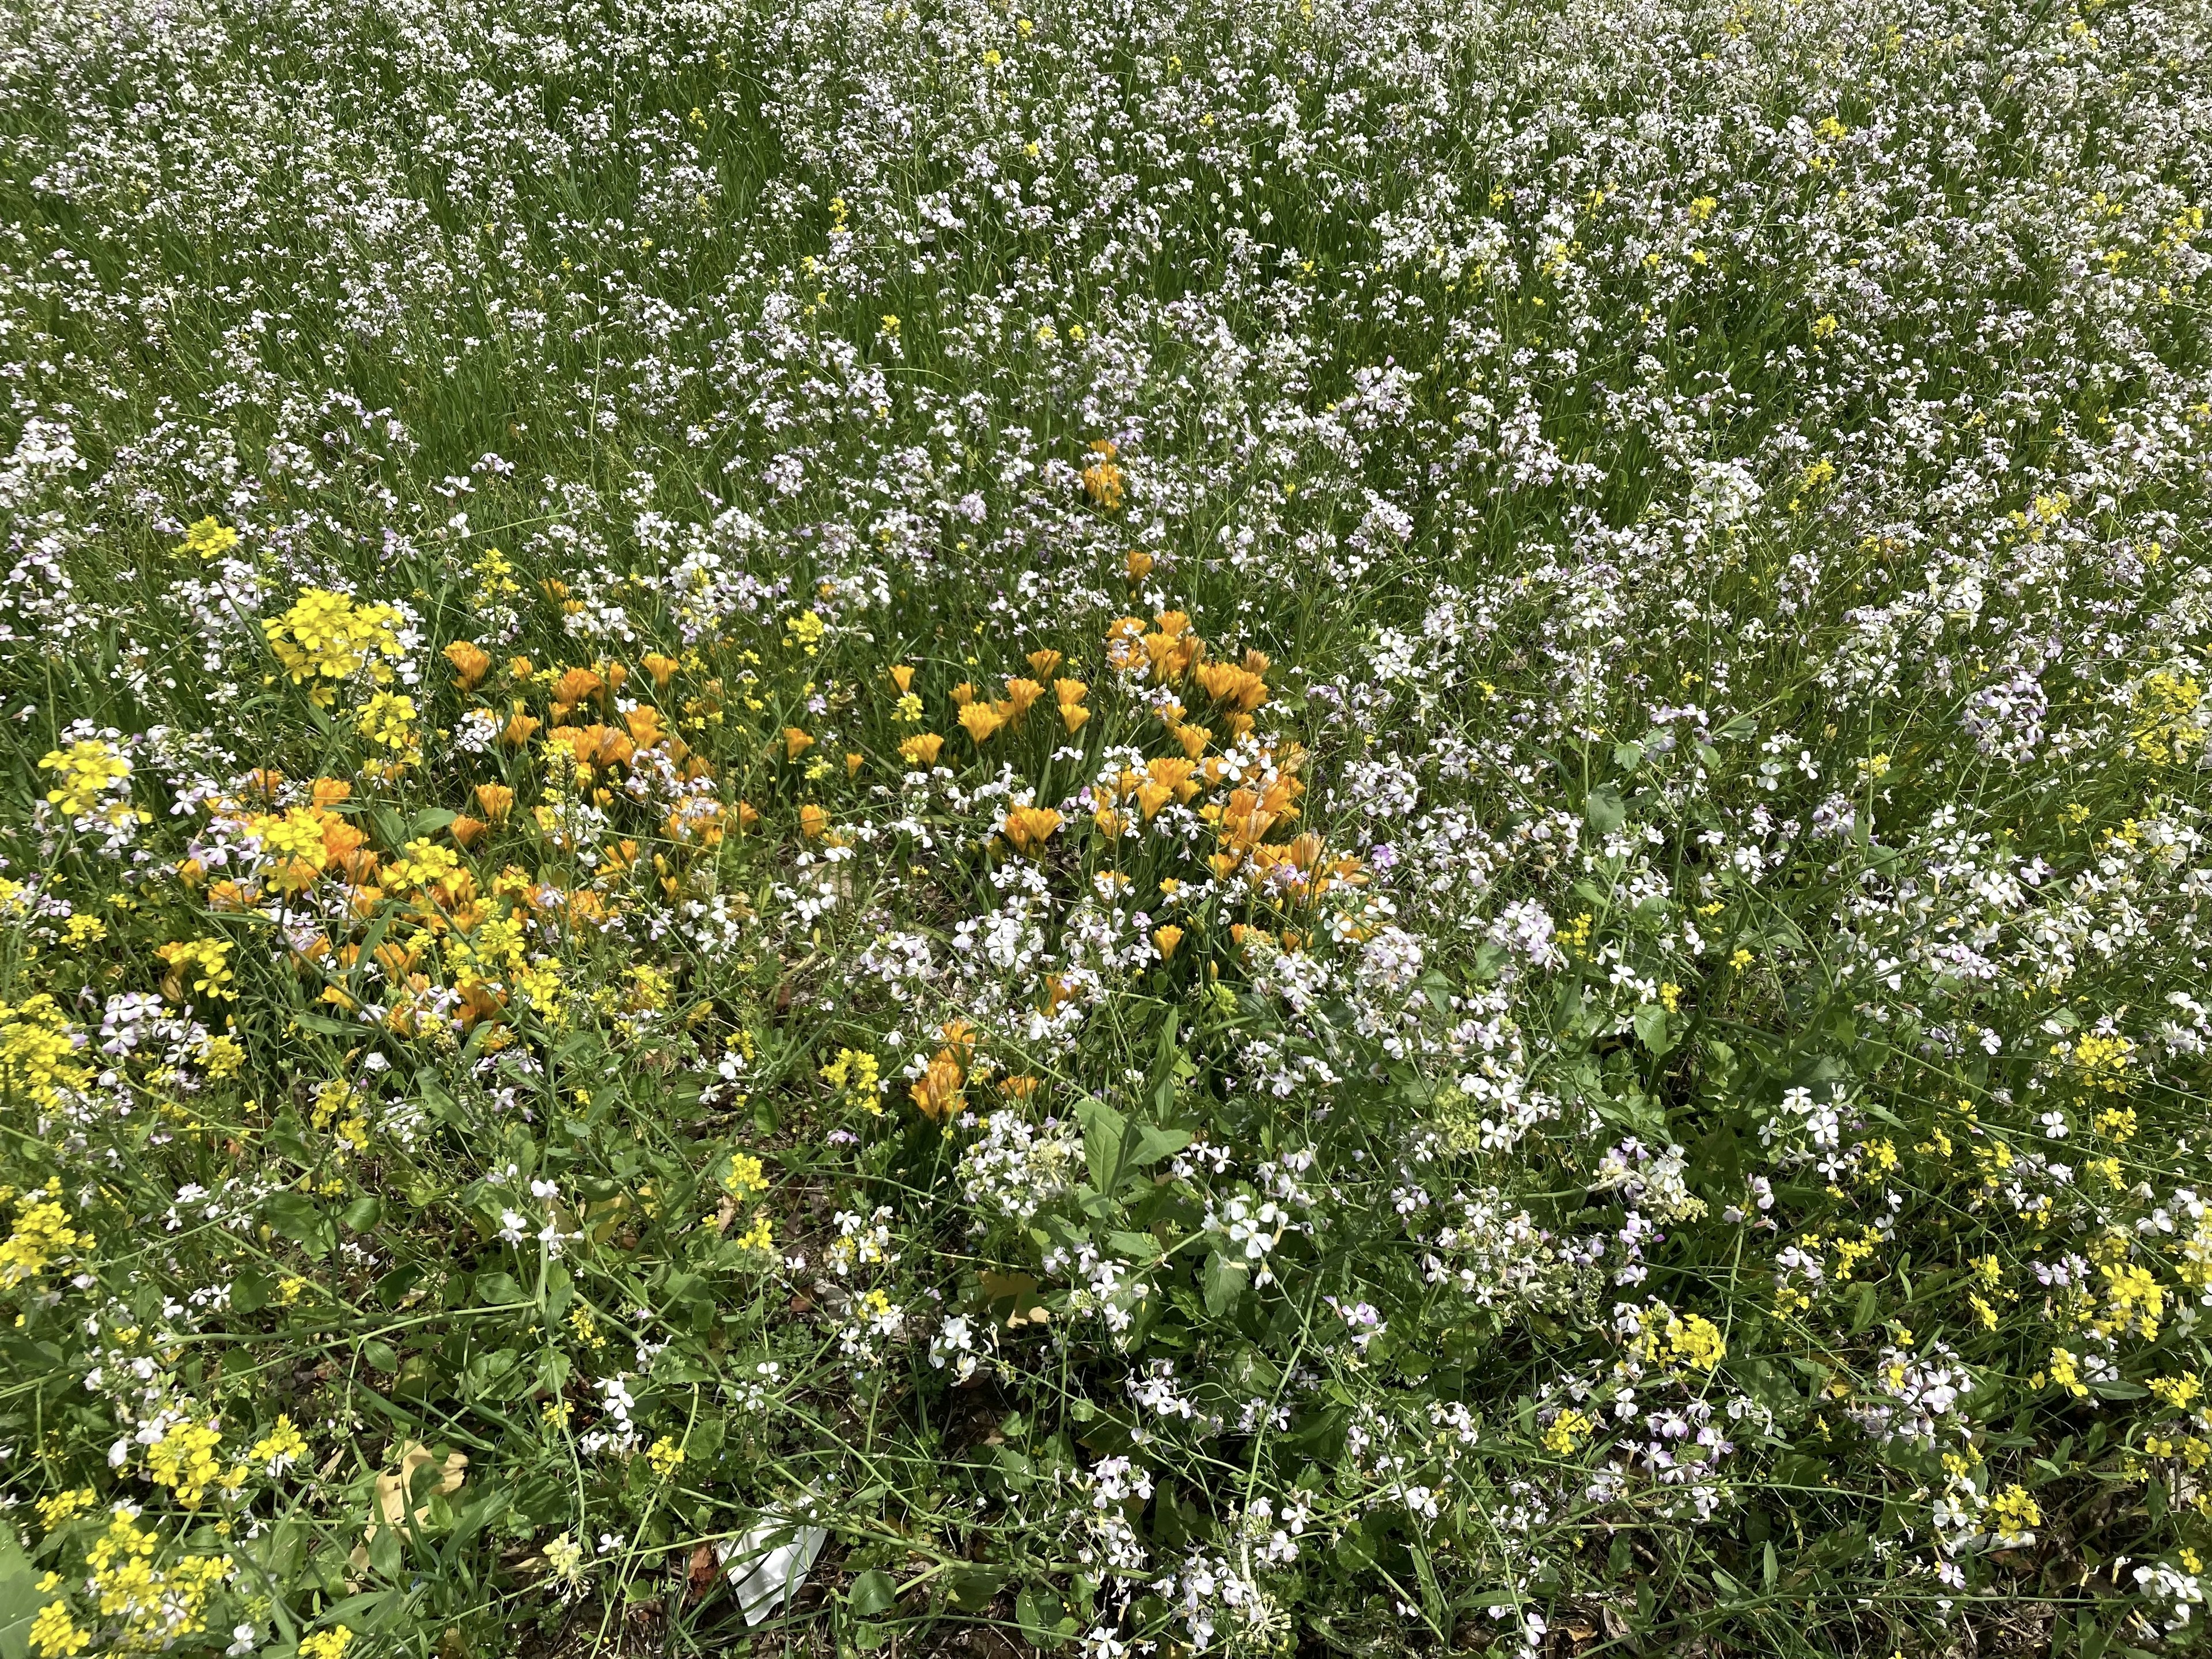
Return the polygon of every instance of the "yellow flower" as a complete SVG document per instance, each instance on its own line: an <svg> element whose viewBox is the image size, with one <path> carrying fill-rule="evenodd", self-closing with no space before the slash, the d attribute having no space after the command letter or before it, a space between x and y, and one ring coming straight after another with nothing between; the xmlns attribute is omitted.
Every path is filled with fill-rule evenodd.
<svg viewBox="0 0 2212 1659"><path fill-rule="evenodd" d="M724 1188L732 1197L741 1200L753 1193L764 1193L769 1188L762 1162L757 1157L744 1153L738 1153L732 1156L731 1169L723 1182Z"/></svg>
<svg viewBox="0 0 2212 1659"><path fill-rule="evenodd" d="M394 751L414 748L417 738L416 707L410 696L380 691L374 694L359 719L359 730L372 744Z"/></svg>
<svg viewBox="0 0 2212 1659"><path fill-rule="evenodd" d="M66 750L50 751L39 763L40 769L58 773L57 786L45 799L71 820L90 815L131 776L131 765L115 744L94 737L75 741Z"/></svg>
<svg viewBox="0 0 2212 1659"><path fill-rule="evenodd" d="M234 975L228 965L228 957L234 945L229 940L208 937L188 941L168 942L156 946L155 954L170 968L162 982L162 992L173 1000L182 1001L188 990L222 1000L235 1000L237 994L232 988Z"/></svg>
<svg viewBox="0 0 2212 1659"><path fill-rule="evenodd" d="M756 1212L749 1229L735 1241L741 1249L763 1252L773 1251L775 1244L772 1224L765 1212Z"/></svg>
<svg viewBox="0 0 2212 1659"><path fill-rule="evenodd" d="M44 1659L64 1659L81 1651L91 1640L90 1633L76 1627L65 1603L58 1601L46 1604L35 1616L28 1637L31 1650Z"/></svg>
<svg viewBox="0 0 2212 1659"><path fill-rule="evenodd" d="M183 1506L192 1509L201 1502L208 1486L216 1483L221 1469L216 1454L222 1435L212 1421L200 1424L187 1418L170 1424L147 1451L147 1478L154 1484L172 1489Z"/></svg>
<svg viewBox="0 0 2212 1659"><path fill-rule="evenodd" d="M35 1200L21 1205L11 1237L0 1243L0 1289L10 1289L36 1277L58 1262L72 1261L92 1246L92 1239L71 1224L68 1213L54 1196L35 1195Z"/></svg>
<svg viewBox="0 0 2212 1659"><path fill-rule="evenodd" d="M444 881L460 869L460 859L450 849L421 836L408 842L390 868L389 878L393 886L420 887Z"/></svg>
<svg viewBox="0 0 2212 1659"><path fill-rule="evenodd" d="M1583 1438L1595 1425L1591 1419L1571 1407L1562 1411L1542 1435L1542 1443L1546 1449L1562 1457L1572 1455L1580 1444Z"/></svg>
<svg viewBox="0 0 2212 1659"><path fill-rule="evenodd" d="M90 1508L96 1500L96 1492L88 1487L67 1490L40 1500L36 1505L42 1528L50 1533L78 1514Z"/></svg>
<svg viewBox="0 0 2212 1659"><path fill-rule="evenodd" d="M288 1416L280 1414L273 1429L253 1444L248 1454L249 1462L262 1466L270 1476L282 1474L307 1451L307 1442Z"/></svg>
<svg viewBox="0 0 2212 1659"><path fill-rule="evenodd" d="M841 1048L835 1060L819 1069L819 1076L834 1088L848 1089L866 1110L879 1115L883 1109L878 1097L879 1064L874 1054Z"/></svg>
<svg viewBox="0 0 2212 1659"><path fill-rule="evenodd" d="M647 1451L647 1460L656 1474L665 1480L686 1461L686 1454L671 1437L664 1436L657 1439Z"/></svg>
<svg viewBox="0 0 2212 1659"><path fill-rule="evenodd" d="M194 555L204 561L210 561L228 552L237 545L239 538L236 529L223 526L216 517L209 516L194 522L187 528L184 540L173 550L178 555Z"/></svg>
<svg viewBox="0 0 2212 1659"><path fill-rule="evenodd" d="M2043 1518L2039 1505L2023 1486L2014 1483L1990 1500L1985 1516L1990 1532L2007 1537L2019 1537L2041 1523Z"/></svg>
<svg viewBox="0 0 2212 1659"><path fill-rule="evenodd" d="M1678 1358L1694 1369L1711 1371L1726 1356L1726 1344L1718 1328L1707 1318L1693 1314L1671 1319L1667 1328L1667 1345L1669 1357Z"/></svg>
<svg viewBox="0 0 2212 1659"><path fill-rule="evenodd" d="M2052 1347L2048 1364L2050 1382L2077 1397L2086 1398L2090 1391L2081 1380L2078 1357L2064 1347Z"/></svg>
<svg viewBox="0 0 2212 1659"><path fill-rule="evenodd" d="M90 1080L91 1072L75 1057L82 1041L50 995L40 992L14 1007L0 1002L0 1086L18 1089L37 1106L50 1110L61 1103L61 1091L82 1089Z"/></svg>
<svg viewBox="0 0 2212 1659"><path fill-rule="evenodd" d="M294 684L309 684L312 698L326 708L335 700L335 684L364 672L377 684L387 683L392 675L389 665L404 654L397 632L404 619L395 608L381 604L357 606L349 595L310 588L281 617L264 619L263 627L273 651Z"/></svg>
<svg viewBox="0 0 2212 1659"><path fill-rule="evenodd" d="M338 1625L328 1630L310 1634L301 1640L298 1649L299 1659L342 1659L354 1637L349 1627Z"/></svg>

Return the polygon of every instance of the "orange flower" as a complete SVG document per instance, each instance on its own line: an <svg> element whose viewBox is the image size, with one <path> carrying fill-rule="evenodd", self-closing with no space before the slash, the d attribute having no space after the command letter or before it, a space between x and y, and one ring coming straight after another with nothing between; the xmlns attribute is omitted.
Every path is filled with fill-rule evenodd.
<svg viewBox="0 0 2212 1659"><path fill-rule="evenodd" d="M964 681L951 688L951 696L957 706L964 708L973 702L976 695L976 688L970 683Z"/></svg>
<svg viewBox="0 0 2212 1659"><path fill-rule="evenodd" d="M915 671L910 665L895 665L890 667L888 672L896 688L902 696L910 691Z"/></svg>
<svg viewBox="0 0 2212 1659"><path fill-rule="evenodd" d="M1060 707L1060 712L1066 732L1071 734L1076 732L1091 718L1091 711L1078 705L1065 704Z"/></svg>
<svg viewBox="0 0 2212 1659"><path fill-rule="evenodd" d="M1211 732L1206 727L1192 724L1184 724L1173 727L1173 734L1184 750L1186 755L1194 763L1203 752L1212 737Z"/></svg>
<svg viewBox="0 0 2212 1659"><path fill-rule="evenodd" d="M910 765L921 768L933 767L945 739L941 735L922 732L905 738L899 745L899 755Z"/></svg>
<svg viewBox="0 0 2212 1659"><path fill-rule="evenodd" d="M646 653L641 664L653 678L657 688L665 690L680 665L678 660L657 652Z"/></svg>
<svg viewBox="0 0 2212 1659"><path fill-rule="evenodd" d="M1040 1086L1040 1079L1029 1074L1012 1074L1000 1080L999 1086L1002 1093L1011 1098L1025 1102L1034 1097Z"/></svg>
<svg viewBox="0 0 2212 1659"><path fill-rule="evenodd" d="M1025 854L1040 849L1062 823L1061 816L1054 810L1030 805L1009 808L1000 827L1001 831L1018 850Z"/></svg>
<svg viewBox="0 0 2212 1659"><path fill-rule="evenodd" d="M1140 580L1151 573L1154 566L1153 556L1144 550L1133 550L1127 555L1127 579L1133 583Z"/></svg>
<svg viewBox="0 0 2212 1659"><path fill-rule="evenodd" d="M864 763L865 757L861 753L848 751L843 757L848 777L856 775Z"/></svg>
<svg viewBox="0 0 2212 1659"><path fill-rule="evenodd" d="M829 826L829 815L824 808L816 804L809 803L800 808L799 817L802 836L810 840L821 838Z"/></svg>
<svg viewBox="0 0 2212 1659"><path fill-rule="evenodd" d="M998 712L988 705L970 702L959 709L959 722L979 747L999 730L1003 722Z"/></svg>
<svg viewBox="0 0 2212 1659"><path fill-rule="evenodd" d="M1081 480L1088 497L1103 509L1111 512L1121 507L1124 475L1116 463L1117 447L1111 440L1102 439L1092 442L1090 448L1093 459L1081 473Z"/></svg>
<svg viewBox="0 0 2212 1659"><path fill-rule="evenodd" d="M1030 708L1043 696L1044 687L1036 681L1024 678L1009 678L1006 682L1007 702L1003 716L1007 725L1018 725L1025 716Z"/></svg>
<svg viewBox="0 0 2212 1659"><path fill-rule="evenodd" d="M563 672L554 686L553 696L556 702L572 706L601 691L605 684L601 676L586 668L573 667Z"/></svg>
<svg viewBox="0 0 2212 1659"><path fill-rule="evenodd" d="M964 1072L949 1050L942 1050L932 1060L923 1077L910 1086L911 1097L924 1116L940 1124L953 1115L962 1103Z"/></svg>
<svg viewBox="0 0 2212 1659"><path fill-rule="evenodd" d="M625 732L596 723L589 726L557 728L549 738L549 744L568 749L577 765L607 766L627 763L635 754L635 744Z"/></svg>
<svg viewBox="0 0 2212 1659"><path fill-rule="evenodd" d="M1197 786L1189 781L1194 766L1190 760L1156 759L1148 764L1147 775L1134 790L1143 817L1149 823L1173 796L1187 803L1196 793Z"/></svg>
<svg viewBox="0 0 2212 1659"><path fill-rule="evenodd" d="M1063 660L1062 653L1055 650L1042 648L1029 653L1026 659L1034 675L1041 680L1051 676Z"/></svg>
<svg viewBox="0 0 2212 1659"><path fill-rule="evenodd" d="M741 799L737 805L736 816L740 834L747 831L758 823L762 814L748 802Z"/></svg>
<svg viewBox="0 0 2212 1659"><path fill-rule="evenodd" d="M1227 704L1239 712L1249 712L1266 701L1269 691L1260 674L1248 668L1224 663L1208 663L1196 669L1196 678L1206 695L1216 702ZM1267 659L1258 653L1248 654L1259 657L1263 665Z"/></svg>
<svg viewBox="0 0 2212 1659"><path fill-rule="evenodd" d="M484 821L462 813L457 816L449 828L455 841L465 848L473 848L477 841L482 838L490 826Z"/></svg>
<svg viewBox="0 0 2212 1659"><path fill-rule="evenodd" d="M1152 939L1163 961L1170 960L1183 936L1183 930L1174 924L1166 924L1155 930L1152 935Z"/></svg>
<svg viewBox="0 0 2212 1659"><path fill-rule="evenodd" d="M1138 642L1145 632L1143 622L1136 617L1124 616L1108 626L1105 635L1108 660L1115 669L1127 671L1136 667L1144 658L1143 648Z"/></svg>
<svg viewBox="0 0 2212 1659"><path fill-rule="evenodd" d="M312 804L317 809L327 809L349 799L352 793L351 784L344 781L319 776L313 781L311 791Z"/></svg>
<svg viewBox="0 0 2212 1659"><path fill-rule="evenodd" d="M455 671L460 690L472 690L484 678L491 665L490 656L471 641L456 641L448 645L442 653Z"/></svg>
<svg viewBox="0 0 2212 1659"><path fill-rule="evenodd" d="M665 735L661 728L662 714L659 709L650 705L641 704L626 712L623 717L625 725L637 747L650 748L659 743Z"/></svg>
<svg viewBox="0 0 2212 1659"><path fill-rule="evenodd" d="M782 733L787 761L796 760L799 755L815 744L815 738L796 726L786 726Z"/></svg>
<svg viewBox="0 0 2212 1659"><path fill-rule="evenodd" d="M539 720L521 711L519 704L501 736L501 741L511 748L523 748L543 724Z"/></svg>
<svg viewBox="0 0 2212 1659"><path fill-rule="evenodd" d="M515 792L510 787L501 784L487 783L477 785L474 792L475 799L491 823L505 823L513 804Z"/></svg>

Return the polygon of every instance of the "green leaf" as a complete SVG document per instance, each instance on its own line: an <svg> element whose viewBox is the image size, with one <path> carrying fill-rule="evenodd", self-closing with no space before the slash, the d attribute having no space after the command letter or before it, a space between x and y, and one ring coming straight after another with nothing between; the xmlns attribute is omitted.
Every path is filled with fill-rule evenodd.
<svg viewBox="0 0 2212 1659"><path fill-rule="evenodd" d="M49 1599L36 1589L38 1573L23 1553L12 1527L0 1522L0 1659L27 1659L29 1629L41 1606Z"/></svg>
<svg viewBox="0 0 2212 1659"><path fill-rule="evenodd" d="M1023 1635L1035 1646L1055 1645L1073 1633L1075 1626L1060 1597L1047 1587L1024 1586L1016 1597L1016 1617Z"/></svg>
<svg viewBox="0 0 2212 1659"><path fill-rule="evenodd" d="M1626 820L1626 805L1619 790L1611 785L1602 785L1590 791L1584 802L1583 815L1589 826L1600 835L1608 834L1619 829Z"/></svg>
<svg viewBox="0 0 2212 1659"><path fill-rule="evenodd" d="M1145 1125L1139 1127L1136 1147L1129 1160L1132 1167L1142 1169L1180 1150L1190 1143L1193 1135L1187 1130Z"/></svg>
<svg viewBox="0 0 2212 1659"><path fill-rule="evenodd" d="M382 1218L383 1206L380 1199L374 1195L365 1195L350 1203L342 1213L341 1220L348 1231L357 1233L368 1231L375 1227Z"/></svg>
<svg viewBox="0 0 2212 1659"><path fill-rule="evenodd" d="M872 1569L859 1575L849 1588L848 1600L850 1609L857 1617L868 1617L892 1611L897 1605L896 1587L890 1575L878 1569Z"/></svg>
<svg viewBox="0 0 2212 1659"><path fill-rule="evenodd" d="M1245 1264L1233 1260L1218 1250L1209 1255L1204 1273L1203 1287L1205 1304L1208 1313L1217 1317L1224 1317L1233 1310L1245 1291L1249 1273Z"/></svg>
<svg viewBox="0 0 2212 1659"><path fill-rule="evenodd" d="M270 1197L265 1210L269 1224L276 1231L294 1240L313 1255L326 1255L337 1246L336 1231L313 1200L298 1192L287 1191Z"/></svg>
<svg viewBox="0 0 2212 1659"><path fill-rule="evenodd" d="M1101 1194L1110 1194L1120 1171L1127 1124L1121 1115L1096 1098L1087 1097L1078 1103L1075 1112L1084 1136L1086 1161L1094 1189Z"/></svg>
<svg viewBox="0 0 2212 1659"><path fill-rule="evenodd" d="M1006 1581L1006 1574L989 1569L978 1567L957 1571L949 1576L947 1584L950 1600L963 1611L975 1613L987 1607Z"/></svg>
<svg viewBox="0 0 2212 1659"><path fill-rule="evenodd" d="M1655 1057L1663 1057L1673 1045L1668 1031L1668 1018L1664 1008L1656 1004L1643 1004L1637 1008L1632 1016L1632 1024L1638 1038Z"/></svg>

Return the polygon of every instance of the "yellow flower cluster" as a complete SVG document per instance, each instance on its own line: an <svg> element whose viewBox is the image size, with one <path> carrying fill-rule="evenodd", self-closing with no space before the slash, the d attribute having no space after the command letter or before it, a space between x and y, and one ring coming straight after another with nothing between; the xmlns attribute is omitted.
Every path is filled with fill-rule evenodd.
<svg viewBox="0 0 2212 1659"><path fill-rule="evenodd" d="M1572 1407L1561 1411L1542 1436L1542 1443L1547 1449L1561 1456L1570 1455L1578 1448L1583 1439L1595 1425L1591 1419Z"/></svg>
<svg viewBox="0 0 2212 1659"><path fill-rule="evenodd" d="M67 749L50 751L38 763L41 770L56 774L56 786L46 793L46 800L71 821L94 815L107 822L118 823L132 812L119 797L126 792L132 765L116 744L94 737L73 742Z"/></svg>
<svg viewBox="0 0 2212 1659"><path fill-rule="evenodd" d="M75 1226L56 1195L58 1188L51 1187L46 1193L20 1206L10 1237L0 1243L0 1288L12 1288L36 1277L58 1262L80 1259L94 1246L93 1237Z"/></svg>
<svg viewBox="0 0 2212 1659"><path fill-rule="evenodd" d="M82 1089L91 1073L76 1058L77 1036L51 996L42 993L30 996L19 1005L0 1004L0 1087L17 1090L40 1108L51 1109L59 1103L60 1091Z"/></svg>
<svg viewBox="0 0 2212 1659"><path fill-rule="evenodd" d="M187 1418L171 1423L147 1450L147 1478L155 1485L172 1489L184 1508L196 1508L203 1500L208 1487L221 1480L222 1472L216 1455L222 1436L214 1421L198 1422Z"/></svg>
<svg viewBox="0 0 2212 1659"><path fill-rule="evenodd" d="M230 1556L186 1556L165 1571L155 1565L159 1535L138 1526L129 1509L119 1509L87 1555L92 1572L90 1587L103 1620L122 1621L113 1640L113 1650L125 1652L157 1651L204 1630L206 1606L214 1592L230 1579L234 1568Z"/></svg>
<svg viewBox="0 0 2212 1659"><path fill-rule="evenodd" d="M294 684L308 684L313 700L327 708L335 699L336 684L366 671L376 684L389 682L392 664L404 654L397 631L403 620L396 608L380 604L357 605L349 596L321 589L308 589L280 617L264 620L264 629L270 647Z"/></svg>

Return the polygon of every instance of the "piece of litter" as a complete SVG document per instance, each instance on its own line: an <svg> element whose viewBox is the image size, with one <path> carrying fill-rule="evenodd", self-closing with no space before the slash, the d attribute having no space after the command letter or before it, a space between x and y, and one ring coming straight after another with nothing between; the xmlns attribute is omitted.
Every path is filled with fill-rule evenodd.
<svg viewBox="0 0 2212 1659"><path fill-rule="evenodd" d="M748 1626L756 1626L796 1596L829 1535L823 1528L803 1524L788 1516L771 1512L734 1542L715 1546L719 1563L724 1565Z"/></svg>

